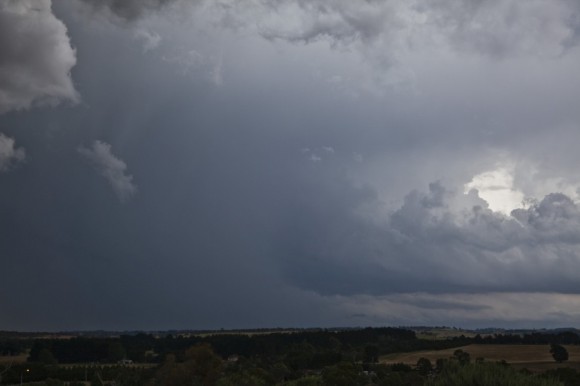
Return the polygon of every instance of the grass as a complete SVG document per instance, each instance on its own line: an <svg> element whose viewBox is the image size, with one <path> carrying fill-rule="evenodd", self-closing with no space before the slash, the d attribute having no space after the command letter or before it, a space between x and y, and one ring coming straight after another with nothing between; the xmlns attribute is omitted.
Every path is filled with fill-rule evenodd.
<svg viewBox="0 0 580 386"><path fill-rule="evenodd" d="M442 371L435 377L428 380L426 386L454 386L479 385L532 386L564 386L559 380L553 379L540 378L533 375L520 372L512 367L504 366L500 364L490 362L478 364L473 364L461 365L457 362L447 362Z"/></svg>
<svg viewBox="0 0 580 386"><path fill-rule="evenodd" d="M483 358L487 361L493 362L504 360L516 368L527 368L532 371L544 371L550 369L561 367L569 367L580 370L580 346L565 346L569 354L569 361L562 363L556 363L549 352L551 346L547 345L497 345L493 344L487 345L474 344L450 349L391 354L380 357L380 362L385 364L402 363L411 365L415 365L420 357L424 357L428 359L433 363L440 358L450 358L455 350L460 349L469 353L472 360L479 358Z"/></svg>

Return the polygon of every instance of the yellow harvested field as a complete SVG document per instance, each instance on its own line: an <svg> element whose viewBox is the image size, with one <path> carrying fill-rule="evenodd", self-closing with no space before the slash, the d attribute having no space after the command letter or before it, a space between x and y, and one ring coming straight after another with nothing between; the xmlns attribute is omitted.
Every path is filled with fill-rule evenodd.
<svg viewBox="0 0 580 386"><path fill-rule="evenodd" d="M456 348L441 350L425 351L405 353L400 353L383 356L380 359L381 363L389 364L398 363L405 363L414 366L419 358L424 357L430 360L434 363L438 358L448 358L452 357L455 350L460 349L469 353L472 360L479 358L483 358L487 361L499 361L503 360L514 365L521 364L533 363L538 365L543 364L555 364L555 363L549 351L550 345L502 345L492 344L488 345L474 344ZM580 346L563 345L569 352L569 360L563 364L573 367L580 366Z"/></svg>

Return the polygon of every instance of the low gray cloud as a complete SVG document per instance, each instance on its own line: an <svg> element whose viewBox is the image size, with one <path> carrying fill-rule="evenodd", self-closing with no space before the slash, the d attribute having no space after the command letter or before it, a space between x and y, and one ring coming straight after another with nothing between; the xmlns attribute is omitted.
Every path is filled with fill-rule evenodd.
<svg viewBox="0 0 580 386"><path fill-rule="evenodd" d="M569 197L560 193L550 194L527 208L514 210L510 216L490 210L475 190L466 195L446 189L441 183L431 183L427 193L413 191L407 195L402 206L381 219L364 217L356 208L373 202L371 211L380 212L378 201L365 199L341 204L342 215L334 214L335 223L325 225L322 233L319 226L310 227L306 224L295 223L306 234L301 236L304 244L293 241L287 274L290 281L303 288L317 291L325 295L379 294L422 291L433 292L525 291L534 292L550 290L578 294L577 283L580 277L580 209ZM315 213L313 215L329 218L329 214ZM350 212L343 210L350 206Z"/></svg>
<svg viewBox="0 0 580 386"><path fill-rule="evenodd" d="M580 296L575 294L504 292L470 293L445 293L433 294L416 292L411 293L376 296L357 295L349 297L338 296L323 299L338 303L358 317L359 322L371 324L414 325L422 324L435 325L458 325L474 328L493 326L511 328L543 328L547 325L556 326L569 326L575 324L579 316Z"/></svg>
<svg viewBox="0 0 580 386"><path fill-rule="evenodd" d="M116 16L126 21L131 21L139 18L149 13L158 11L169 4L178 2L183 0L80 0L88 4L96 10L107 10Z"/></svg>
<svg viewBox="0 0 580 386"><path fill-rule="evenodd" d="M578 7L566 0L554 1L541 0L522 3L517 1L497 1L493 0L460 2L445 0L439 0L428 4L426 11L432 20L448 37L456 48L471 50L495 57L503 57L521 54L528 54L551 57L561 54L566 45L578 44L573 39L574 32L578 27Z"/></svg>
<svg viewBox="0 0 580 386"><path fill-rule="evenodd" d="M396 60L401 52L421 46L450 47L455 50L472 52L495 58L525 55L555 57L578 43L578 32L580 25L580 11L576 3L566 0L540 0L527 2L486 0L457 2L453 0L440 0L424 3L417 2L371 1L356 3L345 1L302 1L285 0L281 1L260 1L222 7L228 16L224 19L236 26L257 22L259 34L267 39L306 44L326 39L333 45L348 45L361 43L360 48L388 63Z"/></svg>
<svg viewBox="0 0 580 386"><path fill-rule="evenodd" d="M269 14L266 18L272 18L279 21L287 21L280 23L268 23L266 19L260 27L261 35L269 39L280 39L295 42L303 42L307 43L322 39L330 39L336 43L354 42L358 40L371 41L383 33L389 27L389 22L396 22L398 16L396 6L391 2L379 2L375 1L356 4L348 1L268 1L260 3Z"/></svg>
<svg viewBox="0 0 580 386"><path fill-rule="evenodd" d="M12 110L20 110L29 108L33 105L54 105L63 100L75 101L79 98L69 73L76 62L76 54L70 43L66 26L52 14L51 0L24 0L20 1L4 1L0 3L0 73L0 114Z"/></svg>
<svg viewBox="0 0 580 386"><path fill-rule="evenodd" d="M133 176L126 173L127 166L124 161L112 154L110 144L100 141L95 141L90 149L82 147L78 149L79 153L89 160L100 174L107 179L119 199L123 202L131 198L137 191L137 187L133 181Z"/></svg>
<svg viewBox="0 0 580 386"><path fill-rule="evenodd" d="M17 163L22 162L25 158L25 153L24 149L15 147L15 140L0 133L0 172L8 171L11 167Z"/></svg>

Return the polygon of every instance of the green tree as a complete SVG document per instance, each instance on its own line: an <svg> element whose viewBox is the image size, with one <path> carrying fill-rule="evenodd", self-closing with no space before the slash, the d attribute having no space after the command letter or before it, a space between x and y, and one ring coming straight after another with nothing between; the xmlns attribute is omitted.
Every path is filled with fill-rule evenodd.
<svg viewBox="0 0 580 386"><path fill-rule="evenodd" d="M396 372L389 372L380 377L379 380L378 384L381 386L394 386L403 385L403 378L400 373Z"/></svg>
<svg viewBox="0 0 580 386"><path fill-rule="evenodd" d="M126 351L122 344L120 342L116 341L115 342L111 342L108 347L108 360L111 362L115 363L120 361L126 358Z"/></svg>
<svg viewBox="0 0 580 386"><path fill-rule="evenodd" d="M273 365L270 369L270 373L273 378L276 382L281 382L285 380L291 373L290 369L283 363L282 362L278 362Z"/></svg>
<svg viewBox="0 0 580 386"><path fill-rule="evenodd" d="M422 357L417 362L416 368L420 375L427 375L432 372L433 368L431 361L429 359Z"/></svg>
<svg viewBox="0 0 580 386"><path fill-rule="evenodd" d="M460 349L458 349L454 351L453 358L458 361L459 365L464 365L470 363L470 354L467 352Z"/></svg>
<svg viewBox="0 0 580 386"><path fill-rule="evenodd" d="M45 386L64 386L65 384L63 381L50 378L48 378L44 383Z"/></svg>
<svg viewBox="0 0 580 386"><path fill-rule="evenodd" d="M378 363L379 359L379 347L375 345L368 345L365 347L364 356L364 361L368 363Z"/></svg>
<svg viewBox="0 0 580 386"><path fill-rule="evenodd" d="M561 363L568 360L569 357L567 349L561 345L557 344L552 344L550 350L550 354L551 352L552 356L556 362Z"/></svg>
<svg viewBox="0 0 580 386"><path fill-rule="evenodd" d="M41 349L38 355L38 361L42 363L42 364L49 365L56 364L57 362L56 358L54 356L51 351L45 348Z"/></svg>
<svg viewBox="0 0 580 386"><path fill-rule="evenodd" d="M248 371L244 371L240 372L234 373L222 378L217 382L217 386L267 386L268 384L264 379L259 376Z"/></svg>
<svg viewBox="0 0 580 386"><path fill-rule="evenodd" d="M320 377L321 376L314 375L310 375L294 380L285 382L278 385L289 386L320 386L322 385L322 381Z"/></svg>
<svg viewBox="0 0 580 386"><path fill-rule="evenodd" d="M174 355L168 355L165 362L161 367L156 375L154 385L171 386L196 385L203 386L214 386L220 375L222 366L222 360L215 354L210 346L206 344L201 344L190 348L185 353L184 360L178 363Z"/></svg>
<svg viewBox="0 0 580 386"><path fill-rule="evenodd" d="M328 386L354 386L365 382L365 378L360 376L362 369L350 362L342 362L336 365L327 367L322 372L323 385Z"/></svg>
<svg viewBox="0 0 580 386"><path fill-rule="evenodd" d="M309 368L315 351L314 347L311 344L304 342L292 345L286 355L285 362L287 366L293 370L301 370Z"/></svg>

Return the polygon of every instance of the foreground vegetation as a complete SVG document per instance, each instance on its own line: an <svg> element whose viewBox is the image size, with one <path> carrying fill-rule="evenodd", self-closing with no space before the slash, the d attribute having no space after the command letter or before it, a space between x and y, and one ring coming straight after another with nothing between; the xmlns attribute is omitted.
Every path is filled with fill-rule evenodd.
<svg viewBox="0 0 580 386"><path fill-rule="evenodd" d="M273 385L282 386L348 386L392 385L424 386L457 385L567 386L580 384L580 373L567 365L580 363L580 340L577 334L568 332L510 336L498 334L482 337L478 335L467 337L461 335L444 339L419 339L412 330L394 328L369 328L363 329L280 331L272 333L248 334L220 333L196 335L192 334L155 336L144 334L98 337L68 337L0 338L0 351L4 356L0 363L0 384L27 384L61 386L99 385L154 386L204 385L215 386ZM555 368L529 371L523 368L539 359ZM22 358L22 352L28 352L27 362L20 363L15 359Z"/></svg>
<svg viewBox="0 0 580 386"><path fill-rule="evenodd" d="M498 363L470 363L462 365L456 362L448 362L442 369L441 373L427 382L427 386L455 386L478 385L501 386L505 385L514 386L559 386L563 385L557 377L551 378L534 376L528 373L517 371L504 364Z"/></svg>

